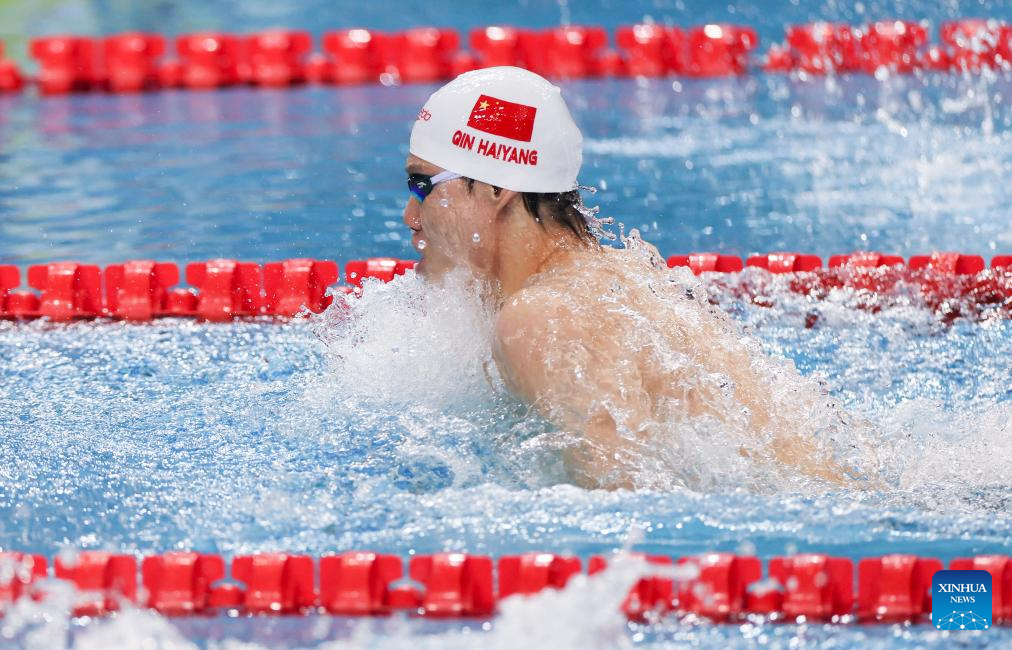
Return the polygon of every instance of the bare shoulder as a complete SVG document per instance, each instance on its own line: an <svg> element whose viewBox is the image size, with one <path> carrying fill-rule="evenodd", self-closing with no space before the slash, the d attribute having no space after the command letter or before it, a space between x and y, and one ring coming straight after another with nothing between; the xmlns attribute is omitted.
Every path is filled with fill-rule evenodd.
<svg viewBox="0 0 1012 650"><path fill-rule="evenodd" d="M557 287L546 285L533 285L519 290L507 299L497 317L495 331L498 339L504 343L520 336L528 340L542 340L561 327L568 328L574 321L578 314L577 303L569 296L559 291Z"/></svg>
<svg viewBox="0 0 1012 650"><path fill-rule="evenodd" d="M582 342L588 345L600 343L604 331L620 325L621 317L614 308L626 294L611 258L602 256L589 256L552 272L535 276L529 284L506 299L497 318L495 332L498 339L505 344L512 342L516 345L540 345L546 343ZM519 335L523 335L526 341L513 341Z"/></svg>

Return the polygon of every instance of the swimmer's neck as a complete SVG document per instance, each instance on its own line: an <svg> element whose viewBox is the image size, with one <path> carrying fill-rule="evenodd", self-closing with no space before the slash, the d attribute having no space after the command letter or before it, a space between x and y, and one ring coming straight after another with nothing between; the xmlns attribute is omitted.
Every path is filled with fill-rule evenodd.
<svg viewBox="0 0 1012 650"><path fill-rule="evenodd" d="M525 287L532 276L545 272L569 259L574 253L590 251L589 247L566 229L554 224L543 226L525 212L503 224L498 235L498 244L490 273L496 282L500 304Z"/></svg>

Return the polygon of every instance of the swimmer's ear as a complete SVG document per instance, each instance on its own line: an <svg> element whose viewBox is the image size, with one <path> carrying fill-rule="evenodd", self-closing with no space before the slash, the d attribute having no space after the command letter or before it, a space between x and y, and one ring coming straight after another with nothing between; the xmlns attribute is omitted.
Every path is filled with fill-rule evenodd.
<svg viewBox="0 0 1012 650"><path fill-rule="evenodd" d="M514 198L519 196L518 192L494 186L492 186L494 198L496 205L497 211L503 211L506 207Z"/></svg>

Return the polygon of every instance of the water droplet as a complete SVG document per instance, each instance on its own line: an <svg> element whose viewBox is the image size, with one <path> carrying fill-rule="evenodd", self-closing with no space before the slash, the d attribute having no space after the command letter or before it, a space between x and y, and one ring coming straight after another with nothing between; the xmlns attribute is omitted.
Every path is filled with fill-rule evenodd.
<svg viewBox="0 0 1012 650"><path fill-rule="evenodd" d="M417 247L420 251L425 249L427 244L425 240L419 240Z"/></svg>
<svg viewBox="0 0 1012 650"><path fill-rule="evenodd" d="M444 208L448 207L449 205L449 200L445 198L444 198L439 201L439 205Z"/></svg>
<svg viewBox="0 0 1012 650"><path fill-rule="evenodd" d="M472 237L473 242L477 244L478 243L480 243L481 239L479 233L475 232Z"/></svg>

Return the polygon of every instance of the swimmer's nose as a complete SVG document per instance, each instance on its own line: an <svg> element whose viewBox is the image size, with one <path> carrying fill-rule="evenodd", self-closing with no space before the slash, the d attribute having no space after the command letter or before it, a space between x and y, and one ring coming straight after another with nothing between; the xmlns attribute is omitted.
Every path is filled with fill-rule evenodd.
<svg viewBox="0 0 1012 650"><path fill-rule="evenodd" d="M416 231L421 229L420 212L420 203L416 200L410 197L405 207L403 215L403 221L412 230Z"/></svg>

